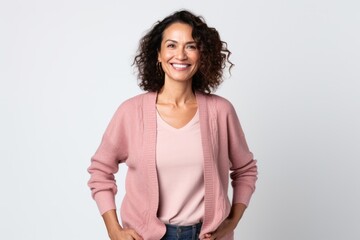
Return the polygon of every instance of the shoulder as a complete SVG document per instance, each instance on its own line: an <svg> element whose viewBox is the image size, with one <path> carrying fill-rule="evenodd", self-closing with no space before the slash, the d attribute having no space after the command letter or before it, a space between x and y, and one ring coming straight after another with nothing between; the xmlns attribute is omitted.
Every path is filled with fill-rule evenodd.
<svg viewBox="0 0 360 240"><path fill-rule="evenodd" d="M231 107L232 108L233 106L231 102L227 99L221 96L214 94L212 94L212 98L213 98L217 105L218 106L222 108L227 108Z"/></svg>
<svg viewBox="0 0 360 240"><path fill-rule="evenodd" d="M156 93L151 92L147 92L132 97L122 102L118 107L115 112L113 116L113 121L118 122L131 121L129 122L133 121L141 116L144 106L146 106L150 104L151 103L151 99L156 99Z"/></svg>
<svg viewBox="0 0 360 240"><path fill-rule="evenodd" d="M128 99L121 103L118 109L118 111L122 111L131 112L135 111L145 103L146 103L152 100L150 99L156 98L156 93L154 92L145 92L132 97Z"/></svg>
<svg viewBox="0 0 360 240"><path fill-rule="evenodd" d="M215 107L217 112L228 113L234 113L235 111L233 105L229 100L224 97L214 94L205 94L199 93L198 96L206 101L207 104L206 104L208 108L212 108Z"/></svg>

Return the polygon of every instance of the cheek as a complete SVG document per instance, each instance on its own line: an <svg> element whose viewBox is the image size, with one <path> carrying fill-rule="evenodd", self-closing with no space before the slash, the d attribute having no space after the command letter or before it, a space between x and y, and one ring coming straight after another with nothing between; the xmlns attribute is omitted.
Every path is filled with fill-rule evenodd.
<svg viewBox="0 0 360 240"><path fill-rule="evenodd" d="M171 58L172 56L171 52L167 51L165 51L160 54L159 55L159 59L161 59L161 60L165 61Z"/></svg>
<svg viewBox="0 0 360 240"><path fill-rule="evenodd" d="M191 57L193 61L199 62L200 61L200 57L199 53L195 52L193 52L189 54L190 55L187 55Z"/></svg>
<svg viewBox="0 0 360 240"><path fill-rule="evenodd" d="M197 56L194 56L193 61L196 62L197 65L201 64L200 63L200 58L197 54Z"/></svg>

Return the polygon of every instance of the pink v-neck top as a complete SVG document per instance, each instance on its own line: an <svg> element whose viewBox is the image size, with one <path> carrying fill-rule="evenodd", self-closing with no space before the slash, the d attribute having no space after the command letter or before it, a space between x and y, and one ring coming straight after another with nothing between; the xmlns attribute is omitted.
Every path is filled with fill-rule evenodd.
<svg viewBox="0 0 360 240"><path fill-rule="evenodd" d="M158 218L163 222L167 224L181 225L183 226L192 225L202 221L204 214L204 196L205 192L204 183L204 162L198 111L193 118L184 126L178 129L173 127L163 120L157 112L157 130L156 153L156 165L159 182L159 193L160 197L159 201Z"/></svg>

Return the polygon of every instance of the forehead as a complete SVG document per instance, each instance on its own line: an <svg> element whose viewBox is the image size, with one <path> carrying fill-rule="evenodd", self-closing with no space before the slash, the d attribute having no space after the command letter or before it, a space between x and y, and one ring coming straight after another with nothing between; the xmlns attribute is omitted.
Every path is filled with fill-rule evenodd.
<svg viewBox="0 0 360 240"><path fill-rule="evenodd" d="M166 28L163 33L163 41L169 40L182 41L189 41L189 40L193 41L192 32L192 28L190 25L183 23L175 22L177 23L173 23Z"/></svg>

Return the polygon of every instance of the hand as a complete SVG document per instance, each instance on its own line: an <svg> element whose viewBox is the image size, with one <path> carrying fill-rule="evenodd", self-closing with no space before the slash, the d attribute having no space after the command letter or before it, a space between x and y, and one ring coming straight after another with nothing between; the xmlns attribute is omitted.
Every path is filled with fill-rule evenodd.
<svg viewBox="0 0 360 240"><path fill-rule="evenodd" d="M102 215L107 228L108 234L111 240L143 240L143 239L134 229L128 228L122 228L119 223L115 209L111 209Z"/></svg>
<svg viewBox="0 0 360 240"><path fill-rule="evenodd" d="M241 203L237 203L232 205L231 210L229 215L220 225L214 232L210 233L204 234L202 240L213 240L221 238L225 236L234 230L242 217L245 210L247 206L245 204Z"/></svg>
<svg viewBox="0 0 360 240"><path fill-rule="evenodd" d="M231 232L235 229L237 225L237 221L233 221L235 220L228 218L224 220L220 225L214 232L205 234L203 240L212 240L219 239L225 236Z"/></svg>
<svg viewBox="0 0 360 240"><path fill-rule="evenodd" d="M122 228L124 229L119 229L109 232L109 236L111 240L143 240L143 239L135 230L128 228Z"/></svg>

